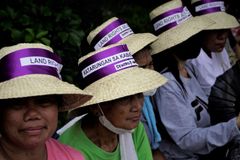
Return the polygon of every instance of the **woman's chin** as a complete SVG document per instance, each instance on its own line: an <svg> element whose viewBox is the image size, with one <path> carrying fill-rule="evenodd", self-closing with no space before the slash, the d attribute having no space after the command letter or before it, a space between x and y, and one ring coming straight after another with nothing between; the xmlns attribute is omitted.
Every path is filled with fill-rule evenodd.
<svg viewBox="0 0 240 160"><path fill-rule="evenodd" d="M218 48L213 52L217 53L221 53L223 51L224 47L220 47L222 48Z"/></svg>

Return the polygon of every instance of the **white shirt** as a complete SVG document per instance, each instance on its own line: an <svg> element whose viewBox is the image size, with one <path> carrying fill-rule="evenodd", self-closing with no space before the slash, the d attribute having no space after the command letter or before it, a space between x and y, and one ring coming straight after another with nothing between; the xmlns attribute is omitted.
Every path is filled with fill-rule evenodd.
<svg viewBox="0 0 240 160"><path fill-rule="evenodd" d="M186 64L192 71L193 72L205 93L209 96L211 90L211 86L214 84L217 77L222 74L231 67L229 57L225 48L224 48L222 52L218 53L214 52L211 53L211 58L201 49L200 53L198 57L194 59L188 60Z"/></svg>

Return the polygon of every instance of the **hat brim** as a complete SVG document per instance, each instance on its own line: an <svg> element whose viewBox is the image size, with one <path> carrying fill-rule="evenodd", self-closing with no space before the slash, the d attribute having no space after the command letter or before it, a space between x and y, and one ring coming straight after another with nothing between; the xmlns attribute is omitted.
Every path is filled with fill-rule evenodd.
<svg viewBox="0 0 240 160"><path fill-rule="evenodd" d="M113 100L135 94L140 93L154 89L159 87L167 82L167 79L163 76L157 72L148 69L144 69L137 67L133 67L114 74L110 75L99 80L90 85L83 90L89 93L93 93L93 98L81 106L86 106L100 103Z"/></svg>
<svg viewBox="0 0 240 160"><path fill-rule="evenodd" d="M206 18L201 16L196 16L198 17L194 17L190 18L181 24L164 32L159 35L157 40L151 44L152 50L152 55L156 54L172 47L181 43L185 41L194 35L205 29L209 26L213 24L214 22Z"/></svg>
<svg viewBox="0 0 240 160"><path fill-rule="evenodd" d="M115 44L127 44L128 48L132 55L133 55L145 47L157 40L157 37L154 35L150 33L136 33L138 34L133 34L123 39L117 43Z"/></svg>
<svg viewBox="0 0 240 160"><path fill-rule="evenodd" d="M78 107L83 104L90 99L91 99L92 96L83 91L82 91L73 85L62 81L57 78L52 76L46 75L34 74L36 75L28 75L19 77L3 82L0 83L0 99L4 99L21 98L37 96L50 95L62 95L63 97L63 103L61 107L60 105L59 111L65 111Z"/></svg>
<svg viewBox="0 0 240 160"><path fill-rule="evenodd" d="M235 28L239 26L239 23L235 17L231 15L224 12L214 12L216 13L212 13L203 15L203 16L208 18L214 21L216 23L212 25L211 25L206 29L210 30L223 29L228 29Z"/></svg>

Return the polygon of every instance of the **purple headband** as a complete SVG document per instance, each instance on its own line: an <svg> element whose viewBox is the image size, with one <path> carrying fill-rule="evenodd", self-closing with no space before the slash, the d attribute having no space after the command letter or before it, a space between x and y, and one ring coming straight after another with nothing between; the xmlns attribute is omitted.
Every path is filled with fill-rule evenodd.
<svg viewBox="0 0 240 160"><path fill-rule="evenodd" d="M133 58L127 47L127 45L123 44L125 45L120 45L107 49L96 54L86 59L82 62L79 65L80 77L81 88L85 88L85 87L102 78L107 76L125 69L133 67L138 66L134 59Z"/></svg>
<svg viewBox="0 0 240 160"><path fill-rule="evenodd" d="M92 41L90 45L96 50L97 50L105 46L107 46L111 44L114 44L125 38L133 33L132 29L128 26L128 24L123 21L124 20L118 19L108 25L95 36Z"/></svg>
<svg viewBox="0 0 240 160"><path fill-rule="evenodd" d="M203 0L196 2L191 5L194 7L194 11L196 15L202 15L210 13L225 11L225 9L224 2L220 0Z"/></svg>
<svg viewBox="0 0 240 160"><path fill-rule="evenodd" d="M158 35L163 32L176 26L180 24L191 17L193 17L187 8L188 7L180 7L166 12L158 16L153 19L152 20L152 24L153 24L156 35Z"/></svg>
<svg viewBox="0 0 240 160"><path fill-rule="evenodd" d="M60 79L61 79L60 72L62 67L61 62L61 60L59 56L47 50L38 48L26 48L28 49L24 49L18 50L7 55L0 59L0 82L1 82L15 78L21 76L32 74L45 74L54 76Z"/></svg>

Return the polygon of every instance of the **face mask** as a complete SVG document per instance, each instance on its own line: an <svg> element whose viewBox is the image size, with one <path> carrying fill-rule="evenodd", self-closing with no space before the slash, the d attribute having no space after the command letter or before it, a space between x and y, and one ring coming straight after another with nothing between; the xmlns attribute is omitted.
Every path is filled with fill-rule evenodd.
<svg viewBox="0 0 240 160"><path fill-rule="evenodd" d="M113 126L111 122L107 120L107 119L104 114L99 104L98 105L98 106L101 112L102 112L102 116L99 117L99 120L102 125L114 133L118 134L119 136L120 152L121 158L122 160L126 160L130 159L132 160L136 160L138 159L137 156L133 141L132 134L131 132L135 131L133 130L127 130L115 127L116 126Z"/></svg>
<svg viewBox="0 0 240 160"><path fill-rule="evenodd" d="M154 90L151 90L144 92L143 93L144 96L152 96L156 93L157 89L152 89Z"/></svg>
<svg viewBox="0 0 240 160"><path fill-rule="evenodd" d="M109 130L113 132L113 133L120 134L126 133L129 132L133 132L130 130L128 130L120 128L115 127L108 119L107 121L107 118L103 115L99 117L99 120L101 124Z"/></svg>
<svg viewBox="0 0 240 160"><path fill-rule="evenodd" d="M120 134L126 133L129 132L129 133L133 131L132 130L128 130L120 128L115 127L105 116L100 106L99 107L99 108L102 114L99 118L100 123L109 130L113 132L113 133Z"/></svg>

